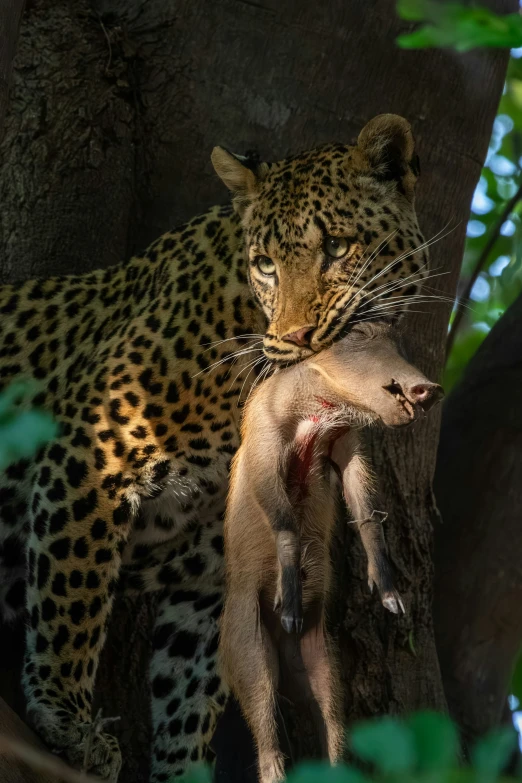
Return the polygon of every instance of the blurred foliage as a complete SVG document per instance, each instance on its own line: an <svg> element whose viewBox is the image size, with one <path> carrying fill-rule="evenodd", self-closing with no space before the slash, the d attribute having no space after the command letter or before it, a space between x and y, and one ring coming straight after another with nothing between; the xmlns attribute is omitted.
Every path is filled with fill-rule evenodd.
<svg viewBox="0 0 522 783"><path fill-rule="evenodd" d="M212 775L211 768L203 763L194 764L186 774L181 777L170 777L167 783L212 783Z"/></svg>
<svg viewBox="0 0 522 783"><path fill-rule="evenodd" d="M463 295L479 266L481 270L470 292L470 302L462 302L456 306L469 308L459 324L446 365L443 383L447 392L457 383L470 359L496 322L522 291L522 252L521 225L522 203L522 54L522 17L520 13L500 16L484 8L456 3L427 0L398 0L397 11L402 20L425 23L413 32L398 37L397 44L403 48L450 47L462 52L478 47L497 47L512 48L506 81L482 174L473 198L458 294ZM517 711L522 702L522 653L515 666L511 681L512 705L515 723L522 735L522 711ZM486 256L485 248L490 239L495 240ZM514 202L508 214L504 214L511 198ZM453 310L450 327L456 318Z"/></svg>
<svg viewBox="0 0 522 783"><path fill-rule="evenodd" d="M509 779L500 777L511 759L516 746L516 734L513 728L498 729L481 739L474 747L471 754L472 763L468 766L458 766L459 742L457 730L448 716L427 711L413 714L405 718L382 717L354 725L348 735L348 748L364 764L365 772L349 764L333 768L318 763L302 765L289 775L287 783L386 783L490 783Z"/></svg>
<svg viewBox="0 0 522 783"><path fill-rule="evenodd" d="M476 743L471 753L471 765L459 766L459 740L456 728L447 716L433 712L426 711L413 714L405 718L381 717L356 724L349 731L347 737L348 749L364 769L348 764L331 767L325 762L308 762L298 765L288 776L288 783L496 783L508 782L514 778L503 777L502 773L512 758L516 745L516 734L513 728L496 729ZM204 767L196 767L181 779L186 783L210 783L210 770Z"/></svg>
<svg viewBox="0 0 522 783"><path fill-rule="evenodd" d="M492 327L522 290L522 265L521 202L517 200L510 214L501 220L507 202L514 197L522 183L522 58L522 49L512 48L506 82L495 121L486 161L473 198L467 232L467 239L458 291L460 296L465 292L479 261L483 261L480 272L470 292L470 300L456 305L465 310L455 335L451 351L447 359L443 382L447 393L457 383L469 361ZM399 0L397 7L399 16L405 20L424 23L415 32L398 37L398 45L409 48L424 48L430 46L451 46L460 51L478 47L522 47L522 17L518 14L499 16L484 8L434 0ZM483 258L485 245L491 237L497 237L487 257ZM450 322L455 319L455 309Z"/></svg>
<svg viewBox="0 0 522 783"><path fill-rule="evenodd" d="M513 673L511 683L511 692L515 698L519 703L522 703L522 655L518 660Z"/></svg>
<svg viewBox="0 0 522 783"><path fill-rule="evenodd" d="M471 291L470 301L461 303L460 307L467 308L456 335L446 366L444 382L447 392L457 382L469 360L492 327L522 291L522 244L521 221L522 205L519 200L504 221L500 221L507 202L516 194L522 182L522 60L514 56L510 60L506 82L495 121L485 164L473 198L459 288L461 295L481 256L486 243L492 234L497 236L494 244Z"/></svg>
<svg viewBox="0 0 522 783"><path fill-rule="evenodd" d="M411 33L404 34L398 37L397 42L400 47L406 48L451 47L462 52L478 47L514 48L522 46L522 17L517 13L506 15L498 15L486 8L436 0L399 0L397 7L398 14L403 20L425 22L423 26Z"/></svg>
<svg viewBox="0 0 522 783"><path fill-rule="evenodd" d="M31 407L30 399L38 390L33 382L18 382L12 384L0 394L0 470L4 470L8 465L22 459L28 458L43 445L57 435L57 425L49 414Z"/></svg>

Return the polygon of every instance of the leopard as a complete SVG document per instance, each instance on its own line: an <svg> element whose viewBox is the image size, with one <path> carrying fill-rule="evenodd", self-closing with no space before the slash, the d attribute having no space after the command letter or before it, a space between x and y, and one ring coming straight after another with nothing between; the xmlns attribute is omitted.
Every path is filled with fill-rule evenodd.
<svg viewBox="0 0 522 783"><path fill-rule="evenodd" d="M419 169L410 123L400 116L385 113L368 121L352 144L331 143L270 163L217 146L211 156L215 171L231 194L228 203L210 209L155 240L145 251L120 264L86 273L27 280L0 287L0 387L26 379L38 385L23 404L50 412L58 424L58 434L32 457L14 462L0 475L0 607L7 622L23 615L26 625L23 681L28 719L46 746L80 769L88 748L87 769L105 780L117 781L122 760L116 738L104 730L93 731L92 706L96 674L116 594L158 593L149 673L152 708L151 783L165 783L206 758L217 719L228 699L229 688L220 671L217 654L224 579L223 524L230 463L239 446L241 408L252 387L273 371L298 362L332 344L363 319L398 321L419 293L428 268L428 252L417 221L414 191Z"/></svg>

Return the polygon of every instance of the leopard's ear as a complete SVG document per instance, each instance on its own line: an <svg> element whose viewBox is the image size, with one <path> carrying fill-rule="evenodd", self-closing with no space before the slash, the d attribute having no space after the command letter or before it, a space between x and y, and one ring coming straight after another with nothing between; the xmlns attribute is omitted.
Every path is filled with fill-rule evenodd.
<svg viewBox="0 0 522 783"><path fill-rule="evenodd" d="M222 147L217 146L212 151L211 160L217 174L231 192L235 209L239 214L243 212L249 201L257 192L259 183L264 177L268 169L268 164L260 163L252 156L242 156L234 154Z"/></svg>
<svg viewBox="0 0 522 783"><path fill-rule="evenodd" d="M392 114L383 114L375 117L365 125L358 137L357 147L368 164L369 174L382 181L396 181L401 192L413 201L415 182L420 170L418 157L415 153L415 145L410 124L405 118Z"/></svg>

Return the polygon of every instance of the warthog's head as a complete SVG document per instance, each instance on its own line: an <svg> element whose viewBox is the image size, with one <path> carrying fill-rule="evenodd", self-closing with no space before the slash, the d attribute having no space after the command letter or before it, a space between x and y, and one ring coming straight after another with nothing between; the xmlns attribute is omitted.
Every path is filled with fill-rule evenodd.
<svg viewBox="0 0 522 783"><path fill-rule="evenodd" d="M348 405L366 414L369 420L380 421L386 426L395 427L406 425L423 415L444 396L442 387L428 380L424 374L403 358L399 350L397 337L390 326L382 322L364 322L354 326L349 334L328 349L306 360L304 364L319 373L323 382L319 384L325 406L335 408L339 406ZM325 381L328 392L325 397Z"/></svg>

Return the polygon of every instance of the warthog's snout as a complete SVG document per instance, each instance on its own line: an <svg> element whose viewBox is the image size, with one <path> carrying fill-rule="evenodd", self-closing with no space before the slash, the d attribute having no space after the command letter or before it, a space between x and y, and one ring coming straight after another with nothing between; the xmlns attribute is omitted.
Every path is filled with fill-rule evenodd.
<svg viewBox="0 0 522 783"><path fill-rule="evenodd" d="M427 412L444 397L444 391L440 385L426 380L419 382L417 381L411 384L407 382L402 382L392 379L390 383L383 388L395 397L403 406L408 415L412 420L416 418L419 411Z"/></svg>
<svg viewBox="0 0 522 783"><path fill-rule="evenodd" d="M444 397L444 391L440 385L427 381L409 386L408 384L403 384L393 379L390 384L383 387L394 396L403 397L413 405L421 407L423 411L427 412L438 402Z"/></svg>
<svg viewBox="0 0 522 783"><path fill-rule="evenodd" d="M430 382L424 382L426 383L417 384L404 392L413 404L418 405L426 412L428 411L438 402L444 397L444 391L440 385Z"/></svg>

